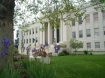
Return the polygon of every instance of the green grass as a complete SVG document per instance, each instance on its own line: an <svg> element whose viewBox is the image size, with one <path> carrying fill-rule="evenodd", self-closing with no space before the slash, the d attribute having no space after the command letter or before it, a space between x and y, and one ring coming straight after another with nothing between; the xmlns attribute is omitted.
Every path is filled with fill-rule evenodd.
<svg viewBox="0 0 105 78"><path fill-rule="evenodd" d="M105 78L105 55L72 55L70 56L63 56L55 57L51 57L51 64L48 66L53 66L56 70L57 78Z"/></svg>

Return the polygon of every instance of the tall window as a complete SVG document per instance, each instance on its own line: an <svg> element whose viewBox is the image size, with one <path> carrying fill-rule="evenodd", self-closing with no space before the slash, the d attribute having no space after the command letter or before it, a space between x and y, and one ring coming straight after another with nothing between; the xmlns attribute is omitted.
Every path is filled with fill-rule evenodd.
<svg viewBox="0 0 105 78"><path fill-rule="evenodd" d="M25 38L24 40L24 45L25 43Z"/></svg>
<svg viewBox="0 0 105 78"><path fill-rule="evenodd" d="M103 32L105 36L105 26L103 29L104 32Z"/></svg>
<svg viewBox="0 0 105 78"><path fill-rule="evenodd" d="M91 37L91 34L90 29L86 29L86 33L87 37Z"/></svg>
<svg viewBox="0 0 105 78"><path fill-rule="evenodd" d="M81 24L82 24L82 17L79 17L78 19L78 23Z"/></svg>
<svg viewBox="0 0 105 78"><path fill-rule="evenodd" d="M95 48L100 48L100 42L95 42Z"/></svg>
<svg viewBox="0 0 105 78"><path fill-rule="evenodd" d="M35 41L34 37L32 40L33 44Z"/></svg>
<svg viewBox="0 0 105 78"><path fill-rule="evenodd" d="M83 31L81 29L79 32L79 38L82 38L83 36Z"/></svg>
<svg viewBox="0 0 105 78"><path fill-rule="evenodd" d="M93 15L94 21L98 21L98 12L94 12Z"/></svg>
<svg viewBox="0 0 105 78"><path fill-rule="evenodd" d="M30 35L31 33L31 28L30 30Z"/></svg>
<svg viewBox="0 0 105 78"><path fill-rule="evenodd" d="M38 38L36 36L36 42L38 42Z"/></svg>
<svg viewBox="0 0 105 78"><path fill-rule="evenodd" d="M89 43L91 42L87 43L87 48L91 48L91 43Z"/></svg>
<svg viewBox="0 0 105 78"><path fill-rule="evenodd" d="M36 27L36 29L36 34L38 31Z"/></svg>
<svg viewBox="0 0 105 78"><path fill-rule="evenodd" d="M94 34L95 36L99 36L99 28L94 28Z"/></svg>
<svg viewBox="0 0 105 78"><path fill-rule="evenodd" d="M74 32L76 31L72 32L72 38L76 38L76 32Z"/></svg>
<svg viewBox="0 0 105 78"><path fill-rule="evenodd" d="M32 31L34 35L34 27L32 30Z"/></svg>
<svg viewBox="0 0 105 78"><path fill-rule="evenodd" d="M105 47L105 40L104 42L104 49Z"/></svg>
<svg viewBox="0 0 105 78"><path fill-rule="evenodd" d="M105 21L105 10L103 13L103 18Z"/></svg>
<svg viewBox="0 0 105 78"><path fill-rule="evenodd" d="M75 21L72 21L72 26L75 26Z"/></svg>
<svg viewBox="0 0 105 78"><path fill-rule="evenodd" d="M31 39L29 39L29 40L31 44Z"/></svg>
<svg viewBox="0 0 105 78"><path fill-rule="evenodd" d="M28 40L27 38L27 42L28 44Z"/></svg>
<svg viewBox="0 0 105 78"><path fill-rule="evenodd" d="M88 13L86 16L86 23L90 23L90 15Z"/></svg>

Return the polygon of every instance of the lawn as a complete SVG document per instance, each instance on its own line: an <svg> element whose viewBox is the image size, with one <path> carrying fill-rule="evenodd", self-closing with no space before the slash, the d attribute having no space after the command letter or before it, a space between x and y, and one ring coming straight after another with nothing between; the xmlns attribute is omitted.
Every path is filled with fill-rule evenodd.
<svg viewBox="0 0 105 78"><path fill-rule="evenodd" d="M57 78L105 78L105 55L71 55L69 56L65 56L51 57L51 64L48 66L54 67L54 69L56 69Z"/></svg>

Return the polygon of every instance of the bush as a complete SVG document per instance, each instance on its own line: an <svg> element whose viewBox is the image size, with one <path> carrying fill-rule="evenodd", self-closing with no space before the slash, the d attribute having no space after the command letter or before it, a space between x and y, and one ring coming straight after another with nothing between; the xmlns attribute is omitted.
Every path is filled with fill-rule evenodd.
<svg viewBox="0 0 105 78"><path fill-rule="evenodd" d="M93 55L93 53L90 53L90 55Z"/></svg>
<svg viewBox="0 0 105 78"><path fill-rule="evenodd" d="M65 55L69 55L69 52L66 50L62 50L62 51Z"/></svg>
<svg viewBox="0 0 105 78"><path fill-rule="evenodd" d="M57 55L60 56L65 56L65 53L63 52L61 52Z"/></svg>
<svg viewBox="0 0 105 78"><path fill-rule="evenodd" d="M26 73L27 73L28 77L29 78L57 78L55 76L57 75L54 73L56 73L54 69L50 67L45 65L45 64L42 63L37 60L31 60L33 61L26 60L24 61L22 61L21 64Z"/></svg>
<svg viewBox="0 0 105 78"><path fill-rule="evenodd" d="M84 50L84 54L86 54L87 56L88 52L87 50L86 50Z"/></svg>

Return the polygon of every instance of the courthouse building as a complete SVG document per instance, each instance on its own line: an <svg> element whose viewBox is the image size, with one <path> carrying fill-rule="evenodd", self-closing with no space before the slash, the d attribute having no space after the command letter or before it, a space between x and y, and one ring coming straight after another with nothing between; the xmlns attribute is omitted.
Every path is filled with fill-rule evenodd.
<svg viewBox="0 0 105 78"><path fill-rule="evenodd" d="M21 30L19 30L19 50L21 53L22 41L22 37L24 41L24 46L25 48L30 44L33 45L35 44L34 40L36 40L36 44L38 45L39 44L45 44L45 42L49 42L48 43L52 49L49 50L53 52L53 42L60 43L65 43L69 48L69 43L71 38L74 38L83 42L83 48L79 49L80 51L85 50L103 51L105 51L105 12L101 12L101 10L100 9L96 11L94 8L94 6L90 6L90 5L91 4L87 3L86 11L85 15L86 13L86 20L85 18L82 22L83 17L78 18L78 21L77 22L73 22L69 21L71 22L71 26L65 26L64 22L61 19L60 22L60 27L59 29L55 29L55 31L52 30L50 25L49 22L46 21L45 25L46 25L45 31L43 32L39 30L42 26L40 23L35 23L37 24L30 25L30 27L28 27L29 31L30 32L23 32L23 34ZM26 53L26 48L25 50L24 53Z"/></svg>

